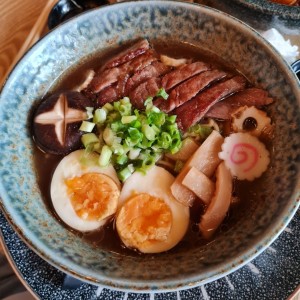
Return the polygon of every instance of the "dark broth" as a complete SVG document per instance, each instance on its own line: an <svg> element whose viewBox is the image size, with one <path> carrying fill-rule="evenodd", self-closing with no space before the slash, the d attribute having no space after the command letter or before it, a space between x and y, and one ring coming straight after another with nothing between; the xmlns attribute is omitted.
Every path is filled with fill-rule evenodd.
<svg viewBox="0 0 300 300"><path fill-rule="evenodd" d="M229 230L238 224L245 217L249 218L257 206L253 204L257 202L255 191L260 188L260 181L248 182L234 181L234 195L239 201L231 205L230 210L215 236L215 238L223 232ZM215 55L188 44L171 42L153 41L152 45L158 53L168 55L175 58L190 58L197 60L204 61L235 75L239 72L232 67ZM120 47L97 55L89 59L78 66L67 71L58 81L53 84L53 88L49 91L49 95L54 92L72 89L83 81L87 70L92 69L97 70L108 59L120 51ZM141 255L140 253L131 250L125 247L120 240L115 229L114 218L109 223L100 229L89 233L81 233L74 230L63 224L65 226L75 234L81 237L86 241L97 247L124 255ZM61 156L46 154L36 148L34 158L37 172L38 184L48 209L59 221L63 223L57 215L52 205L50 194L50 187L52 176L56 167L62 158ZM199 203L195 203L191 209L190 226L184 238L180 241L178 245L168 252L183 251L188 248L195 247L209 243L201 237L198 230L199 215L204 212L205 208Z"/></svg>

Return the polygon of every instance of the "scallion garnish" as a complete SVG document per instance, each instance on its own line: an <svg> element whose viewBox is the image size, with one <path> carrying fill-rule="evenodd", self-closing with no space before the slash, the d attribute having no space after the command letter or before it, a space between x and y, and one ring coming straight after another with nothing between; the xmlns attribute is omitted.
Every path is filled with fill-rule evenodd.
<svg viewBox="0 0 300 300"><path fill-rule="evenodd" d="M98 123L102 124L103 123L105 122L107 114L107 110L106 110L103 108L99 109L96 109L94 113L93 120L93 122L97 124Z"/></svg>
<svg viewBox="0 0 300 300"><path fill-rule="evenodd" d="M102 168L103 167L107 166L110 162L110 161L112 154L112 150L106 145L105 144L102 148L101 155L100 153L99 160L99 164Z"/></svg>
<svg viewBox="0 0 300 300"><path fill-rule="evenodd" d="M93 118L93 112L94 108L92 107L86 107L87 116L86 120L88 120L92 118Z"/></svg>
<svg viewBox="0 0 300 300"><path fill-rule="evenodd" d="M167 100L169 96L166 92L164 88L160 88L156 95L157 97L161 97L166 100Z"/></svg>
<svg viewBox="0 0 300 300"><path fill-rule="evenodd" d="M81 140L85 148L87 148L87 146L91 144L98 143L99 141L98 136L97 138L96 134L92 133L87 133L82 136Z"/></svg>
<svg viewBox="0 0 300 300"><path fill-rule="evenodd" d="M95 127L95 123L87 121L82 121L82 123L79 129L81 131L88 132L92 132L94 127Z"/></svg>
<svg viewBox="0 0 300 300"><path fill-rule="evenodd" d="M181 148L181 137L176 122L176 116L168 115L161 111L158 107L154 106L152 97L147 98L144 103L145 109L143 112L133 108L129 98L126 97L113 103L108 103L94 111L92 118L94 127L96 124L99 136L92 133L87 133L82 136L82 140L87 152L99 152L99 162L100 166L105 166L111 162L116 169L120 180L124 181L136 170L144 172L155 163L161 156L163 152L175 153ZM161 97L166 97L166 93L162 88L157 95Z"/></svg>

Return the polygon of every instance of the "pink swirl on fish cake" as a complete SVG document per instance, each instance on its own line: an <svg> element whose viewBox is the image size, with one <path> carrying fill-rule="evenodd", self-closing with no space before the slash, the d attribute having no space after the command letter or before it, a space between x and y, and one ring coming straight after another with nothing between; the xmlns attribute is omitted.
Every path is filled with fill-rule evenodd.
<svg viewBox="0 0 300 300"><path fill-rule="evenodd" d="M242 170L246 172L250 170L255 166L258 161L259 156L258 151L253 145L246 143L238 143L234 145L231 153L230 156L231 161L235 164L243 164L249 161L249 156L250 156L246 150L246 149L251 151L253 159L249 166Z"/></svg>

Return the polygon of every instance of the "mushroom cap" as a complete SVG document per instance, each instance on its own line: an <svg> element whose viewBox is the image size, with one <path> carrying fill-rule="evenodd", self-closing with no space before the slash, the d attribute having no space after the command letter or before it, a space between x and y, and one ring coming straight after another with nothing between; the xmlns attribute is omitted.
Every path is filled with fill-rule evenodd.
<svg viewBox="0 0 300 300"><path fill-rule="evenodd" d="M82 121L87 118L86 107L93 107L93 102L78 92L70 91L56 93L42 101L35 111L32 124L32 131L34 140L39 148L46 153L61 155L65 155L81 147L81 137L83 133L79 129Z"/></svg>

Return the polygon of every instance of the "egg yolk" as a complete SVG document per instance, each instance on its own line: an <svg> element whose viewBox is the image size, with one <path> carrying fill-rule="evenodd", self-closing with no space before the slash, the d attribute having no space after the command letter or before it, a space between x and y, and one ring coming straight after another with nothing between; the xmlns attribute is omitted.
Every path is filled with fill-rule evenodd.
<svg viewBox="0 0 300 300"><path fill-rule="evenodd" d="M172 226L172 213L169 206L161 199L155 197L145 193L131 197L124 205L123 205L118 214L116 224L118 232L122 240L126 245L126 246L139 249L141 246L146 247L150 244L167 240Z"/></svg>
<svg viewBox="0 0 300 300"><path fill-rule="evenodd" d="M75 177L70 179L66 179L65 183L67 187L67 192L70 198L73 207L76 213L81 219L94 221L97 220L102 220L116 212L120 192L115 182L109 177L103 174L95 173L86 173L79 177Z"/></svg>

